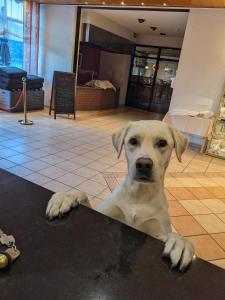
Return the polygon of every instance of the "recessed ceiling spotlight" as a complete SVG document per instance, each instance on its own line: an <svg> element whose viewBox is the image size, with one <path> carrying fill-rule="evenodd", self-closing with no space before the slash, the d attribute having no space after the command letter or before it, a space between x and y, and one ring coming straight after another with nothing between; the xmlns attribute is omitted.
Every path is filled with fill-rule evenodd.
<svg viewBox="0 0 225 300"><path fill-rule="evenodd" d="M138 22L140 23L144 23L145 21L146 20L142 18L138 18Z"/></svg>
<svg viewBox="0 0 225 300"><path fill-rule="evenodd" d="M102 3L102 5L105 5L106 4L104 0Z"/></svg>
<svg viewBox="0 0 225 300"><path fill-rule="evenodd" d="M121 5L125 5L124 1L121 1Z"/></svg>
<svg viewBox="0 0 225 300"><path fill-rule="evenodd" d="M162 33L161 31L160 35L165 36L166 34L167 33Z"/></svg>
<svg viewBox="0 0 225 300"><path fill-rule="evenodd" d="M143 2L140 4L143 6L146 4Z"/></svg>
<svg viewBox="0 0 225 300"><path fill-rule="evenodd" d="M88 5L88 3L89 2L85 1L85 5Z"/></svg>
<svg viewBox="0 0 225 300"><path fill-rule="evenodd" d="M154 26L150 26L150 28L153 32L154 31L158 28Z"/></svg>
<svg viewBox="0 0 225 300"><path fill-rule="evenodd" d="M167 6L167 2L166 4L164 1L163 6Z"/></svg>

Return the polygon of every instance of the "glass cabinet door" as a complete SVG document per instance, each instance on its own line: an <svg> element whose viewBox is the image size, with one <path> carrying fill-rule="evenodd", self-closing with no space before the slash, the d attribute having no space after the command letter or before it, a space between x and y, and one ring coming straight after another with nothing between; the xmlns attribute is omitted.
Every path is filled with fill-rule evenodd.
<svg viewBox="0 0 225 300"><path fill-rule="evenodd" d="M147 58L135 57L134 56L131 70L131 74L128 88L127 99L127 104L133 106L141 108L148 109L150 106L150 101L152 93L152 86L155 70L156 63L156 59L152 58Z"/></svg>
<svg viewBox="0 0 225 300"><path fill-rule="evenodd" d="M143 46L137 45L136 47L135 54L132 59L129 81L128 85L126 103L127 105L164 114L168 111L173 91L173 84L175 81L176 72L178 65L181 50L174 48L168 48L148 46Z"/></svg>
<svg viewBox="0 0 225 300"><path fill-rule="evenodd" d="M155 82L152 101L151 106L151 111L163 113L165 113L168 111L172 95L173 89L173 84L172 84L176 75L176 71L178 66L178 62L176 61L172 61L160 60L159 63L157 72L157 76Z"/></svg>

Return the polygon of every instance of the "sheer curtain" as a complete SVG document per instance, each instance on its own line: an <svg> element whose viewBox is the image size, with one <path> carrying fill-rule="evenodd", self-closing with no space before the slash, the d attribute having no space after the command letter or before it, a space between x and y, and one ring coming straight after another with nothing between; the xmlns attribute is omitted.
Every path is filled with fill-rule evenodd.
<svg viewBox="0 0 225 300"><path fill-rule="evenodd" d="M33 1L25 1L24 4L24 67L27 72L31 74L38 74L38 60L39 40L39 34L40 12L40 4L37 3Z"/></svg>
<svg viewBox="0 0 225 300"><path fill-rule="evenodd" d="M22 1L24 0L0 0L0 66L15 66L24 69L31 74L38 74L38 59L39 37L40 4L30 0Z"/></svg>
<svg viewBox="0 0 225 300"><path fill-rule="evenodd" d="M13 65L19 67L23 67L23 1L13 0L0 0L0 65L5 66L9 65Z"/></svg>

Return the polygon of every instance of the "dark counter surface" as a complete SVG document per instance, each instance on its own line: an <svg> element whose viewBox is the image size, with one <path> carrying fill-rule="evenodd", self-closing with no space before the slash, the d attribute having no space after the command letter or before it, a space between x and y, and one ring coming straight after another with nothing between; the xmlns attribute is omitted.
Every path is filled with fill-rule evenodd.
<svg viewBox="0 0 225 300"><path fill-rule="evenodd" d="M72 300L110 300L185 299L189 300L196 299L225 299L225 271L200 259L196 259L187 272L181 273L175 270L170 270L168 262L161 258L163 243L83 206L73 210L68 216L60 220L50 222L45 219L45 209L52 192L0 169L0 227L6 233L15 235L17 245L21 252L20 258L6 271L0 271L0 300L7 300L49 300L53 299Z"/></svg>

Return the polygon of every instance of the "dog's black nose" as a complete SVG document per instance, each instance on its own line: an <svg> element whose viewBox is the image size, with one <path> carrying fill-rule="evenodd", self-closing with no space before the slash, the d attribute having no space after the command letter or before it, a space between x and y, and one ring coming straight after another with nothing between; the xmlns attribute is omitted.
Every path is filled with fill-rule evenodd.
<svg viewBox="0 0 225 300"><path fill-rule="evenodd" d="M152 159L148 158L139 158L136 162L136 168L139 172L140 173L150 174L150 170L151 171L153 166L153 162Z"/></svg>

